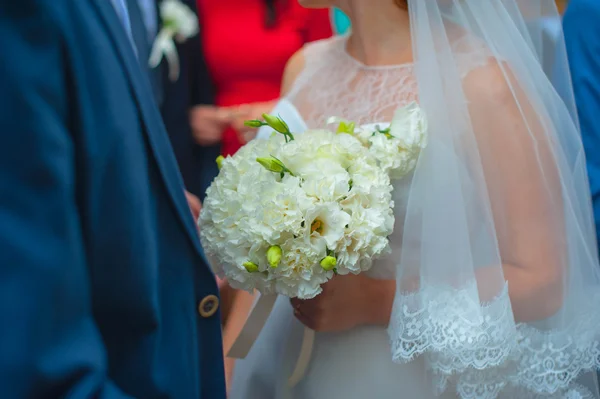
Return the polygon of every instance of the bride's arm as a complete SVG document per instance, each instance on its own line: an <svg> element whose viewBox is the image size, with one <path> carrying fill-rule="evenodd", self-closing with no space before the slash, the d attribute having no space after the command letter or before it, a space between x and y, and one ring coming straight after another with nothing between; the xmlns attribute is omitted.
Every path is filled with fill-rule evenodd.
<svg viewBox="0 0 600 399"><path fill-rule="evenodd" d="M544 319L556 313L562 305L567 270L566 229L564 222L565 207L561 183L557 167L561 155L559 144L551 142L556 139L556 132L550 131L549 116L539 114L530 100L526 97L508 69L498 64L493 64L472 71L465 81L465 91L470 104L470 115L478 146L488 191L482 201L491 203L504 277L508 284L509 294L515 318L519 323ZM477 275L479 286L492 279L498 280L496 268L481 268Z"/></svg>

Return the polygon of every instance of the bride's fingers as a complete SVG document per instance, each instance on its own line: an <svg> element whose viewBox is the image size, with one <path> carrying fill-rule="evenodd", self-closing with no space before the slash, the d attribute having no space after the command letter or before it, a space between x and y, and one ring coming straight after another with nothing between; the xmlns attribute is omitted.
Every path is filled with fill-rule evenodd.
<svg viewBox="0 0 600 399"><path fill-rule="evenodd" d="M316 299L304 300L296 299L292 299L291 302L293 308L301 311L305 315L313 315L321 313L322 307L321 302L319 298L314 298Z"/></svg>
<svg viewBox="0 0 600 399"><path fill-rule="evenodd" d="M316 329L316 324L312 318L308 317L302 313L302 311L298 309L294 309L294 315L302 324L311 329Z"/></svg>
<svg viewBox="0 0 600 399"><path fill-rule="evenodd" d="M302 301L296 298L291 298L290 301L291 304L295 311L296 310L300 308Z"/></svg>
<svg viewBox="0 0 600 399"><path fill-rule="evenodd" d="M312 318L307 315L311 315L310 311L306 312L307 308L306 307L307 301L295 298L290 300L291 304L293 308L294 316L300 320L303 324L307 325Z"/></svg>

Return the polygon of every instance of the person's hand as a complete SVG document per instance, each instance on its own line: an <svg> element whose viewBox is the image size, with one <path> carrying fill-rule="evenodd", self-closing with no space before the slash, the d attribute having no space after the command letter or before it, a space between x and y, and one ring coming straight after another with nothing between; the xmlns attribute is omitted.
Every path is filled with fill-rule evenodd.
<svg viewBox="0 0 600 399"><path fill-rule="evenodd" d="M276 103L274 100L270 102L264 102L242 105L235 108L236 112L236 118L232 121L231 126L235 129L238 134L238 136L243 143L247 143L255 137L257 132L256 128L249 127L244 125L244 122L248 120L261 119L264 113L268 113L272 111Z"/></svg>
<svg viewBox="0 0 600 399"><path fill-rule="evenodd" d="M310 300L291 299L295 317L306 326L316 331L325 332L339 332L348 330L361 325L371 324L376 325L387 325L391 311L396 283L392 280L375 280L361 274L359 275L336 276L323 286L323 292L315 298Z"/></svg>
<svg viewBox="0 0 600 399"><path fill-rule="evenodd" d="M199 199L194 195L186 191L185 192L186 198L191 212L195 222L198 220L200 214L201 208L201 203Z"/></svg>
<svg viewBox="0 0 600 399"><path fill-rule="evenodd" d="M189 112L190 124L193 136L197 144L204 146L213 145L219 143L225 130L233 121L236 115L231 110L210 105L198 105L191 108Z"/></svg>

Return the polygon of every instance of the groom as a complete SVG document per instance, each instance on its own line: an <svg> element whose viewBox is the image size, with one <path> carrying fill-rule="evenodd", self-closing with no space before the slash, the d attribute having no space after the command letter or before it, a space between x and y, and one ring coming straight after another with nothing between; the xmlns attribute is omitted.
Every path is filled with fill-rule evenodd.
<svg viewBox="0 0 600 399"><path fill-rule="evenodd" d="M600 113L600 2L596 0L571 0L564 17L564 29L575 97L580 124L583 144L586 154L588 175L590 183L597 237L600 242L600 121L597 117Z"/></svg>
<svg viewBox="0 0 600 399"><path fill-rule="evenodd" d="M185 198L181 178L147 80L143 78L131 41L131 30L124 0L0 0L0 220L0 398L124 398L220 399L225 397L217 287L212 273L201 264L198 235Z"/></svg>

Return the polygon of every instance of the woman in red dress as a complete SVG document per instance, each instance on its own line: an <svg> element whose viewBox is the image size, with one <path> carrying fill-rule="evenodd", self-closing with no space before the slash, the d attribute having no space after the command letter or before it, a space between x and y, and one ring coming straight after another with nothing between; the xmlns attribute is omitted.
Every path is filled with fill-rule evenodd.
<svg viewBox="0 0 600 399"><path fill-rule="evenodd" d="M243 121L259 117L263 113L271 110L280 93L280 86L284 69L288 59L306 43L331 36L332 32L329 12L325 10L310 10L300 7L296 0L197 0L203 40L204 55L209 68L216 91L216 110L219 114L219 120L230 122L222 124L222 151L224 155L232 155L245 143Z"/></svg>

